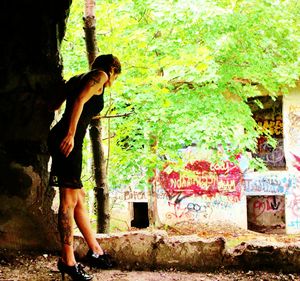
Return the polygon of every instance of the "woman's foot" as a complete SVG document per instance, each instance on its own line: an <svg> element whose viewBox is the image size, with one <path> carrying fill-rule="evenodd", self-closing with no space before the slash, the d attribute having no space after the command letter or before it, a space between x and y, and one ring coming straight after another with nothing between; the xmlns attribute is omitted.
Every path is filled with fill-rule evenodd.
<svg viewBox="0 0 300 281"><path fill-rule="evenodd" d="M83 266L80 264L76 264L73 266L69 266L64 263L60 258L57 265L57 266L62 276L62 280L64 280L65 276L65 274L67 274L71 277L73 281L87 281L92 280L93 276L86 273L84 270Z"/></svg>
<svg viewBox="0 0 300 281"><path fill-rule="evenodd" d="M100 255L96 254L90 249L87 254L85 259L89 266L92 267L100 269L109 269L115 266L115 263L110 255L104 252L103 255Z"/></svg>

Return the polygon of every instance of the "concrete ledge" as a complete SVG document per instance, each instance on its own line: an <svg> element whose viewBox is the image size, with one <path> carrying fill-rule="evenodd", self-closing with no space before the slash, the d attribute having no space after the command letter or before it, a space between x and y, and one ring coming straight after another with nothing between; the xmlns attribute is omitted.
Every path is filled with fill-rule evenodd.
<svg viewBox="0 0 300 281"><path fill-rule="evenodd" d="M278 243L263 241L253 241L243 242L239 245L231 249L226 249L226 240L222 237L218 237L211 239L206 239L196 235L186 236L173 236L169 237L165 231L135 231L108 235L104 234L98 234L97 238L102 247L109 252L116 261L119 269L133 270L172 269L192 271L210 271L222 268L253 269L265 269L277 271L294 272L300 272L300 243ZM83 257L86 253L88 249L82 236L76 236L74 245L75 251L79 258Z"/></svg>
<svg viewBox="0 0 300 281"><path fill-rule="evenodd" d="M225 240L221 238L208 239L208 240L200 238L199 236L194 235L192 236L187 236L165 237L160 241L155 250L155 258L156 267L161 268L172 268L196 271L199 270L205 271L219 267L222 263L223 252L225 247Z"/></svg>
<svg viewBox="0 0 300 281"><path fill-rule="evenodd" d="M154 252L155 244L162 239L167 236L166 232L164 231L149 232L145 231L138 231L136 232L129 232L113 234L109 235L103 234L97 234L97 239L103 248L104 249L111 254L113 258L117 261L118 267L128 269L140 269L151 268L154 264ZM88 249L82 237L83 236L75 236L75 251L79 257L83 257Z"/></svg>
<svg viewBox="0 0 300 281"><path fill-rule="evenodd" d="M223 252L225 248L225 241L223 238L207 239L203 239L195 235L191 236L183 236L169 237L165 231L160 231L152 232L142 231L140 232L135 232L121 233L112 235L98 234L97 239L104 249L108 251L117 262L119 268L130 269L176 268L186 270L208 270L221 266L223 257ZM84 256L88 249L82 236L75 236L75 251L79 258Z"/></svg>
<svg viewBox="0 0 300 281"><path fill-rule="evenodd" d="M234 267L246 269L265 269L277 271L290 272L300 272L300 243L287 243L259 241L250 241L246 243L244 242L232 249L226 251L225 256L224 262L227 267Z"/></svg>

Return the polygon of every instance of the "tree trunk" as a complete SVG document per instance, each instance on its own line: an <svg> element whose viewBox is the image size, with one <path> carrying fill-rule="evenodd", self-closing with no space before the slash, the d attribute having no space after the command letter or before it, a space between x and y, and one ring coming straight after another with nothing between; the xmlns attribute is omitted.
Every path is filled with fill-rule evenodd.
<svg viewBox="0 0 300 281"><path fill-rule="evenodd" d="M110 223L109 200L109 195L107 181L106 172L105 157L103 148L102 143L102 130L101 123L100 119L93 119L90 125L90 135L92 144L94 165L94 174L96 183L95 192L96 204L95 208L97 212L97 232L102 233L109 233Z"/></svg>
<svg viewBox="0 0 300 281"><path fill-rule="evenodd" d="M97 213L97 233L108 233L110 226L109 201L109 196L107 180L106 173L106 169L104 151L102 143L102 134L101 119L94 119L91 123L89 132L92 146L93 156L94 175L96 186L94 189L96 201L95 209ZM84 26L86 46L89 65L89 69L97 54L97 45L95 33L95 21L96 23L95 14L95 0L85 0L85 9Z"/></svg>
<svg viewBox="0 0 300 281"><path fill-rule="evenodd" d="M162 225L158 214L157 197L157 181L158 173L157 169L155 169L154 174L154 178L152 181L151 186L148 191L148 195L149 199L148 198L149 208L148 214L149 216L149 221L150 225L155 226L153 227ZM157 153L157 145L158 145L156 137L153 137L151 147L152 152L155 154Z"/></svg>
<svg viewBox="0 0 300 281"><path fill-rule="evenodd" d="M91 65L95 58L96 58L98 49L97 47L97 43L95 33L96 27L95 22L96 24L95 13L95 1L93 0L86 0L85 3L85 15L83 19L84 20L84 24L85 38L87 54L88 58L89 68L91 68Z"/></svg>

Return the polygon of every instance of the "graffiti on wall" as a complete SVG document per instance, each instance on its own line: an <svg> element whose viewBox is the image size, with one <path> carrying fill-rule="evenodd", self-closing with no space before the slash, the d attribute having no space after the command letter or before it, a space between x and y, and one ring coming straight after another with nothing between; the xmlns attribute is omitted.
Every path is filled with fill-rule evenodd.
<svg viewBox="0 0 300 281"><path fill-rule="evenodd" d="M159 200L168 206L168 212L164 215L168 219L177 219L184 220L182 219L192 220L199 220L200 218L204 218L209 219L214 209L222 210L226 210L231 208L234 202L230 197L221 196L217 195L213 197L208 197L204 195L200 197L198 196L177 197L168 196L164 188L161 187L157 189L156 196L158 200Z"/></svg>
<svg viewBox="0 0 300 281"><path fill-rule="evenodd" d="M284 232L289 223L289 217L286 217L286 212L289 207L287 203L292 194L297 191L297 179L295 174L286 172L276 172L259 173L251 173L245 174L244 182L245 186L245 193L247 197L248 228L255 231L262 232L274 231L279 232Z"/></svg>
<svg viewBox="0 0 300 281"><path fill-rule="evenodd" d="M284 151L283 132L282 97L277 97L276 100L273 99L269 96L263 96L259 97L255 97L248 100L249 105L253 114L253 117L256 121L258 125L264 133L267 133L277 140L277 144L275 148L270 145L267 138L264 134L259 137L257 141L257 149L253 156L261 158L270 170L282 170L286 168L286 163ZM264 106L259 106L260 103Z"/></svg>
<svg viewBox="0 0 300 281"><path fill-rule="evenodd" d="M167 168L161 172L159 176L159 180L160 184L164 189L169 198L169 199L176 198L175 202L178 203L183 199L192 196L202 196L204 195L210 198L218 195L222 195L230 197L234 200L239 200L241 193L241 187L240 183L242 179L242 174L239 167L228 161L224 161L222 165L212 164L204 160L202 161L197 161L187 164L185 168L189 173L181 173L173 171L168 172Z"/></svg>
<svg viewBox="0 0 300 281"><path fill-rule="evenodd" d="M292 193L287 207L289 208L291 212L293 217L299 217L300 219L300 194L298 194L295 192L293 193Z"/></svg>
<svg viewBox="0 0 300 281"><path fill-rule="evenodd" d="M268 142L267 138L261 136L258 140L258 146L257 153L253 154L254 157L258 157L262 159L267 167L271 170L283 169L286 165L286 163L283 144L284 144L283 139L284 138L277 138L277 143L275 148L272 147Z"/></svg>
<svg viewBox="0 0 300 281"><path fill-rule="evenodd" d="M247 210L248 216L248 228L255 231L263 232L268 231L272 231L275 229L279 230L284 231L285 227L285 195L274 195L272 196L250 196L247 198L248 212Z"/></svg>
<svg viewBox="0 0 300 281"><path fill-rule="evenodd" d="M286 98L285 103L286 113L286 130L285 139L286 149L289 153L285 156L287 157L288 170L293 171L296 177L296 182L297 188L292 191L286 198L286 205L287 227L291 232L295 233L299 233L300 227L300 166L300 155L299 151L300 147L300 111L299 96L299 92L298 92Z"/></svg>
<svg viewBox="0 0 300 281"><path fill-rule="evenodd" d="M126 190L128 191L124 191L124 200L127 201L129 200L134 201L146 201L147 199L146 193L145 191L137 190Z"/></svg>
<svg viewBox="0 0 300 281"><path fill-rule="evenodd" d="M292 156L294 157L293 166L295 168L299 171L300 171L300 156L294 155L296 154L291 153Z"/></svg>
<svg viewBox="0 0 300 281"><path fill-rule="evenodd" d="M282 194L288 194L292 190L296 188L296 179L295 175L291 174L282 173L262 174L253 173L249 173L245 175L244 179L245 191L247 195L256 194L254 195L262 194L260 195L267 194L279 195Z"/></svg>
<svg viewBox="0 0 300 281"><path fill-rule="evenodd" d="M233 204L240 201L242 190L242 173L239 167L229 161L225 161L220 164L213 164L203 160L201 161L197 160L185 166L185 171L180 173L168 169L168 167L159 174L159 183L161 187L160 198L165 197L169 208L165 215L166 220L188 221L193 220L199 220L202 218L209 219L215 209L220 209L231 208Z"/></svg>
<svg viewBox="0 0 300 281"><path fill-rule="evenodd" d="M299 128L300 130L300 106L294 105L290 105L289 108L288 121L289 119L288 139L289 137L289 146L293 148L299 147L300 143L300 133Z"/></svg>
<svg viewBox="0 0 300 281"><path fill-rule="evenodd" d="M296 230L300 230L300 194L298 189L294 191L287 197L286 210L288 213L289 220L287 222L287 226L292 229Z"/></svg>
<svg viewBox="0 0 300 281"><path fill-rule="evenodd" d="M273 215L281 211L285 212L284 211L285 206L284 201L284 196L253 196L248 199L248 203L251 207L252 208L247 209L251 211L251 216L247 217L250 221L252 219L256 221L259 218L267 213L271 213Z"/></svg>

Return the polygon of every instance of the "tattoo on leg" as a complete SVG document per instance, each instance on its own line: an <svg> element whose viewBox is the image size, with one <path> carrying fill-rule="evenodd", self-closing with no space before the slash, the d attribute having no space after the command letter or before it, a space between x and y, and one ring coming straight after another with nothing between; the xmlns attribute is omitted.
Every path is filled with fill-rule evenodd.
<svg viewBox="0 0 300 281"><path fill-rule="evenodd" d="M72 225L71 221L72 219L70 215L70 211L69 208L65 209L61 208L59 209L58 220L58 228L60 235L62 244L72 246L73 239L72 232Z"/></svg>

